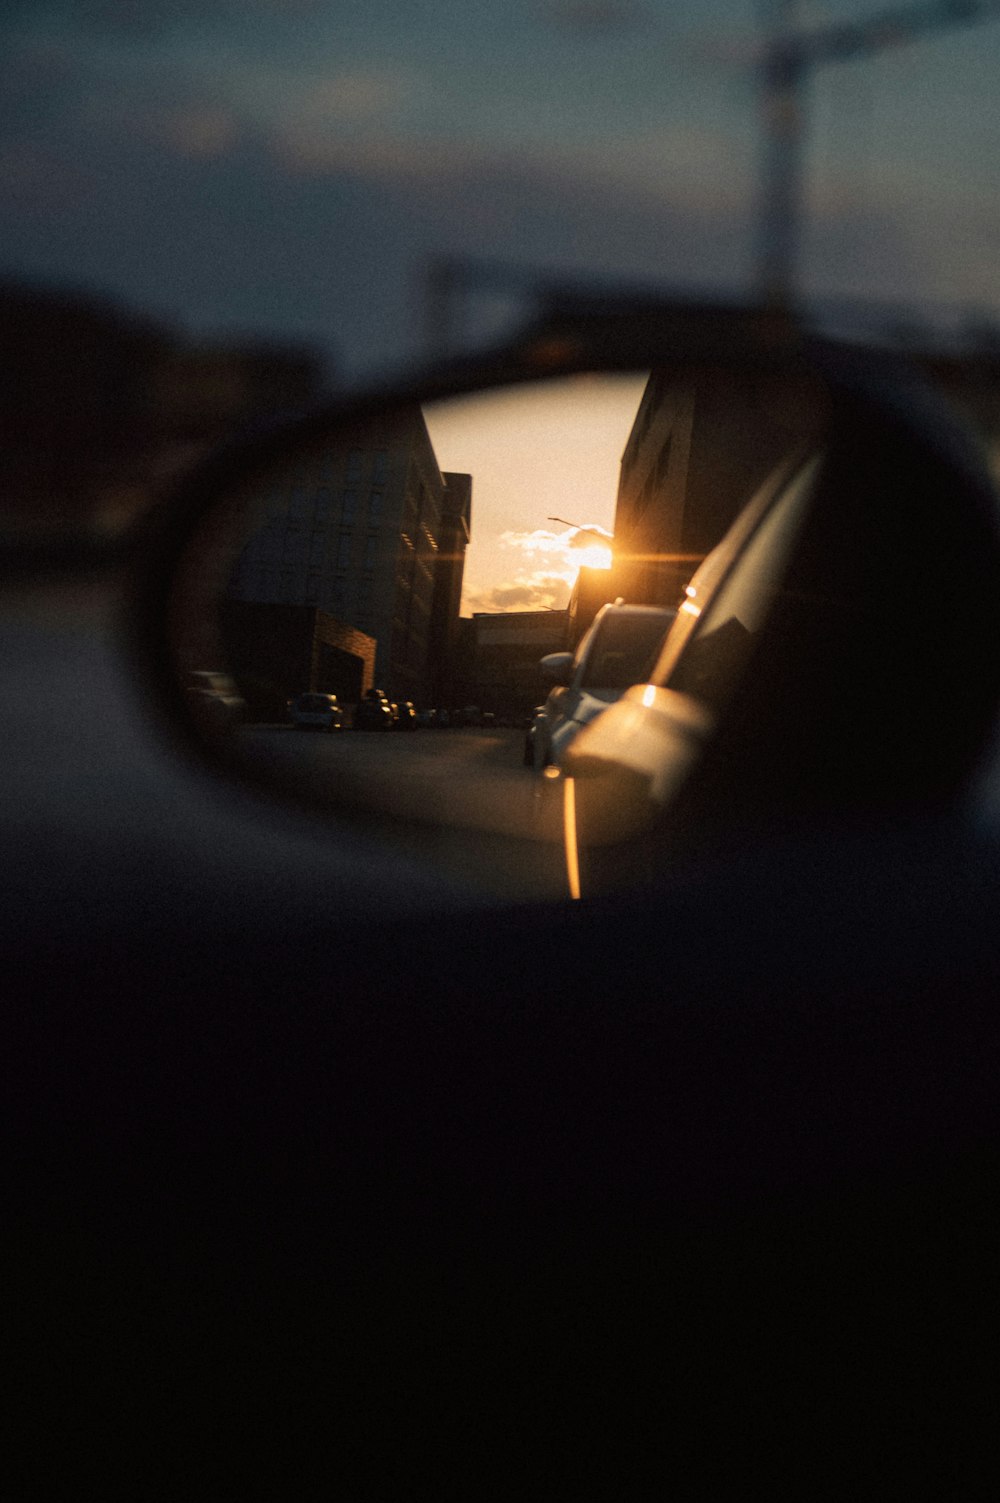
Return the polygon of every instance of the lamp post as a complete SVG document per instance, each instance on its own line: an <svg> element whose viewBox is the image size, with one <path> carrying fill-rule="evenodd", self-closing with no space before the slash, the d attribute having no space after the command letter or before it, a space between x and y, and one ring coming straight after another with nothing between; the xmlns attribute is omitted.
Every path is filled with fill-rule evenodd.
<svg viewBox="0 0 1000 1503"><path fill-rule="evenodd" d="M584 526L557 516L548 516L547 520L554 521L573 528L578 532L583 532L599 537L604 543L610 547L613 540L613 534L609 534L599 528Z"/></svg>

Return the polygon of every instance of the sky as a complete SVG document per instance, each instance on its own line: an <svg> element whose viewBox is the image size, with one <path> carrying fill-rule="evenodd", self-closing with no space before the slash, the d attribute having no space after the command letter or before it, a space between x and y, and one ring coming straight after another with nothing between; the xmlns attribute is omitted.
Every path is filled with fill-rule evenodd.
<svg viewBox="0 0 1000 1503"><path fill-rule="evenodd" d="M428 270L438 258L499 266L515 286L526 268L540 268L551 278L742 298L755 289L761 129L755 70L760 37L758 0L709 0L685 9L664 0L281 0L6 0L0 11L0 277L103 296L194 336L304 343L320 351L341 384L378 379L428 352ZM1000 320L997 280L1000 18L816 73L808 87L805 213L797 277L805 299L840 296ZM475 295L454 310L457 350L494 338L510 303ZM884 10L879 0L801 0L797 23L807 30Z"/></svg>
<svg viewBox="0 0 1000 1503"><path fill-rule="evenodd" d="M646 382L646 376L584 376L514 388L426 407L423 411L440 468L473 474L472 538L466 557L462 612L563 609L580 566L609 567L620 462Z"/></svg>

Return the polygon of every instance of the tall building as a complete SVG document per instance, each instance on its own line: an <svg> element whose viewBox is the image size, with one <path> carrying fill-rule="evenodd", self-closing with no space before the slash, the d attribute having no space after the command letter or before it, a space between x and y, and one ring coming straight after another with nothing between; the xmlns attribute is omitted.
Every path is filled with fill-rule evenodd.
<svg viewBox="0 0 1000 1503"><path fill-rule="evenodd" d="M471 536L472 476L444 471L445 490L441 517L430 628L431 688L430 698L437 705L449 705L454 699L460 611L464 574L465 551Z"/></svg>
<svg viewBox="0 0 1000 1503"><path fill-rule="evenodd" d="M228 589L231 598L249 602L312 606L376 639L375 683L396 699L410 699L422 705L437 702L446 676L457 623L465 552L471 528L472 476L441 473L419 406L397 415L371 420L340 431L337 442L314 450L271 486L263 507L266 518L245 547Z"/></svg>
<svg viewBox="0 0 1000 1503"><path fill-rule="evenodd" d="M781 459L826 418L824 394L815 378L783 371L753 373L723 368L708 368L679 374L669 370L653 372L643 394L621 463L614 532L614 591L630 601L676 607L697 564L715 546L744 505Z"/></svg>

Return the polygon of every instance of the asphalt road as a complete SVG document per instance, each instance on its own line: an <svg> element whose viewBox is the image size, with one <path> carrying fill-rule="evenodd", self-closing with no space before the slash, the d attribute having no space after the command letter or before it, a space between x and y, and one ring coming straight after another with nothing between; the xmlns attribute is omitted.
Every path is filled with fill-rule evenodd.
<svg viewBox="0 0 1000 1503"><path fill-rule="evenodd" d="M320 817L315 802L299 809L260 794L192 753L174 734L125 649L117 581L98 576L75 580L21 580L8 586L0 607L0 707L4 752L0 762L0 848L4 852L4 922L17 928L20 915L37 913L49 927L49 944L58 945L62 932L118 925L125 934L167 890L175 916L186 903L201 924L209 911L235 931L269 905L272 893L324 892L333 921L371 915L434 918L489 906L495 900L484 875L508 855L488 856L463 832L447 863L427 859L435 846L433 826L415 838L390 816L386 837L379 836L374 811L355 818ZM462 733L422 731L382 747L378 736L357 736L361 765L428 743L446 742ZM287 731L264 738L319 758L324 738ZM522 894L514 871L504 889L516 902ZM541 895L526 862L523 890ZM448 869L472 874L449 882ZM351 759L343 757L342 782Z"/></svg>
<svg viewBox="0 0 1000 1503"><path fill-rule="evenodd" d="M561 836L560 791L523 766L524 733L520 730L470 728L399 733L355 732L325 733L275 726L245 728L239 735L239 746L257 771L366 831L372 837L426 865L428 873L472 886L478 892L510 901L566 897Z"/></svg>

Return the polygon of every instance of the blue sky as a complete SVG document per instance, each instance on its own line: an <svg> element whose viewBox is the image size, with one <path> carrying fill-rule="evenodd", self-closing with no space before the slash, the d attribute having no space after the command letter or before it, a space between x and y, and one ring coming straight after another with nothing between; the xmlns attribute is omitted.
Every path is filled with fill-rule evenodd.
<svg viewBox="0 0 1000 1503"><path fill-rule="evenodd" d="M734 293L752 285L758 130L752 70L758 13L750 0L710 0L685 12L656 0L374 0L364 6L315 0L25 0L7 1L0 24L7 74L0 121L0 273L100 291L197 332L264 335L313 341L331 352L347 375L393 365L416 350L421 332L420 290L428 259L441 254L544 266L570 274ZM805 290L997 308L999 20L825 72L811 86L807 224L800 270ZM799 6L803 26L872 14L879 6L842 2Z"/></svg>

